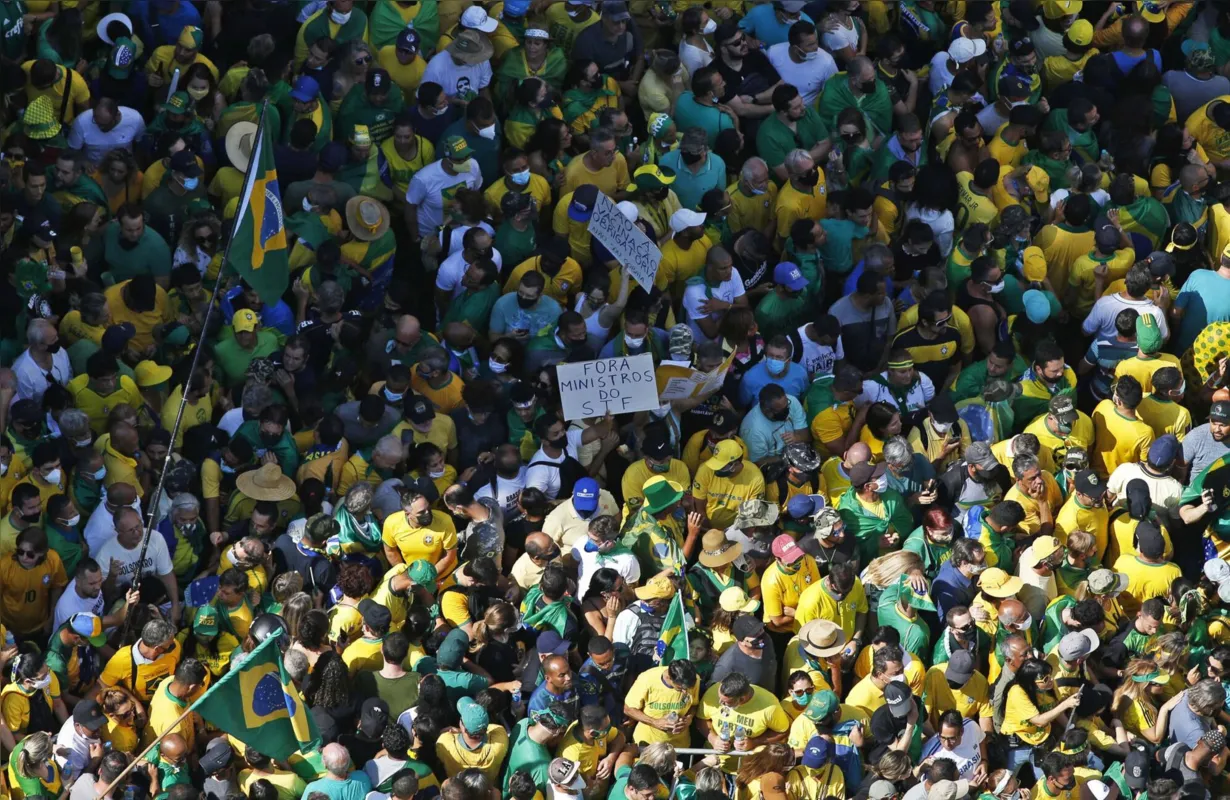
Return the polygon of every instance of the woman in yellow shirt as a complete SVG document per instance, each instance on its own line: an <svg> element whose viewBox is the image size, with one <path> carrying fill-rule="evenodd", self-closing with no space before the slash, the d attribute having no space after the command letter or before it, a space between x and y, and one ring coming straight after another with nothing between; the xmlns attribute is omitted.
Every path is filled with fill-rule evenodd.
<svg viewBox="0 0 1230 800"><path fill-rule="evenodd" d="M118 147L106 154L92 176L103 190L107 198L110 214L117 214L122 206L132 203L139 204L144 196L142 185L144 174L138 167L135 159L130 152Z"/></svg>
<svg viewBox="0 0 1230 800"><path fill-rule="evenodd" d="M1216 171L1202 145L1198 143L1190 131L1175 123L1167 123L1158 129L1154 148L1150 163L1149 185L1154 197L1160 201L1166 189L1178 180L1179 171L1185 166L1193 164L1203 167L1211 179L1215 179Z"/></svg>
<svg viewBox="0 0 1230 800"><path fill-rule="evenodd" d="M39 653L23 653L15 658L12 668L12 680L0 692L0 712L5 723L15 739L20 739L27 734L41 731L56 732L68 717L68 712L60 696L58 681Z"/></svg>
<svg viewBox="0 0 1230 800"><path fill-rule="evenodd" d="M1150 658L1136 658L1129 662L1123 673L1123 681L1114 693L1111 706L1113 716L1119 719L1129 733L1145 739L1154 744L1159 744L1165 739L1168 729L1168 717L1171 711L1183 698L1183 693L1177 694L1158 709L1158 704L1166 694L1170 676L1159 671L1155 662Z"/></svg>
<svg viewBox="0 0 1230 800"><path fill-rule="evenodd" d="M1007 738L1007 768L1013 770L1030 761L1035 750L1042 748L1053 739L1052 724L1057 720L1063 722L1065 713L1079 703L1079 694L1074 694L1057 704L1055 697L1055 685L1051 666L1041 659L1029 658L1018 669L1005 697L1004 716L999 732Z"/></svg>

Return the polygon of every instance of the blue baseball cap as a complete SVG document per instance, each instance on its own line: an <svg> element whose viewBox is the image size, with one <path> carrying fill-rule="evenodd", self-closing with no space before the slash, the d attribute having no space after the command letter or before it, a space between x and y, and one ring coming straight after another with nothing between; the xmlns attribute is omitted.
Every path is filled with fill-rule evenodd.
<svg viewBox="0 0 1230 800"><path fill-rule="evenodd" d="M421 42L420 37L416 30L412 27L407 27L398 34L395 45L395 49L410 51L418 53L421 47Z"/></svg>
<svg viewBox="0 0 1230 800"><path fill-rule="evenodd" d="M817 507L816 497L812 495L796 495L791 497L787 504L787 515L794 519L798 520L811 517L820 510L823 506Z"/></svg>
<svg viewBox="0 0 1230 800"><path fill-rule="evenodd" d="M568 217L574 222L589 222L592 216L599 192L598 187L592 184L585 184L580 186L573 192L571 201L568 208Z"/></svg>
<svg viewBox="0 0 1230 800"><path fill-rule="evenodd" d="M549 629L539 634L536 640L536 649L540 656L545 655L563 655L567 653L571 646L569 641L563 638L554 630Z"/></svg>
<svg viewBox="0 0 1230 800"><path fill-rule="evenodd" d="M530 0L505 0L503 11L503 16L523 17L527 14L530 8L531 4Z"/></svg>
<svg viewBox="0 0 1230 800"><path fill-rule="evenodd" d="M591 478L582 478L575 483L573 492L572 499L575 510L582 512L593 512L598 506L599 487L597 481Z"/></svg>
<svg viewBox="0 0 1230 800"><path fill-rule="evenodd" d="M309 102L318 98L320 91L318 82L313 78L309 76L300 76L294 83L290 96L295 100L302 102Z"/></svg>
<svg viewBox="0 0 1230 800"><path fill-rule="evenodd" d="M800 291L806 288L808 281L802 274L798 266L790 262L781 262L774 268L774 283L785 286L790 292Z"/></svg>
<svg viewBox="0 0 1230 800"><path fill-rule="evenodd" d="M1150 466L1167 468L1172 465L1180 453L1181 446L1177 437L1172 434L1166 434L1154 441L1149 447L1147 461Z"/></svg>
<svg viewBox="0 0 1230 800"><path fill-rule="evenodd" d="M1000 95L1011 98L1027 98L1031 95L1032 89L1030 82L1019 76L1010 74L1001 76L997 89Z"/></svg>
<svg viewBox="0 0 1230 800"><path fill-rule="evenodd" d="M819 769L826 763L832 760L834 753L833 743L820 736L814 736L807 743L802 758L803 765L811 769Z"/></svg>

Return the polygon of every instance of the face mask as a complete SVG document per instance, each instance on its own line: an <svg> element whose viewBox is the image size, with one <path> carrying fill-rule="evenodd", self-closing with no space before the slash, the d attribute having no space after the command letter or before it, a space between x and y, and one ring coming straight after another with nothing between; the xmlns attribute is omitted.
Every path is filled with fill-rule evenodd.
<svg viewBox="0 0 1230 800"><path fill-rule="evenodd" d="M982 574L988 567L984 564L978 565L972 565L969 567L971 576L976 577Z"/></svg>
<svg viewBox="0 0 1230 800"><path fill-rule="evenodd" d="M1001 278L997 283L987 285L989 291L993 294L997 294L1003 291L1005 287L1005 281Z"/></svg>
<svg viewBox="0 0 1230 800"><path fill-rule="evenodd" d="M442 469L438 471L429 470L428 473L431 478L434 479L442 478L446 471Z"/></svg>
<svg viewBox="0 0 1230 800"><path fill-rule="evenodd" d="M236 470L232 467L225 463L221 463L220 466L221 471L226 474L234 474ZM101 476L99 479L101 480Z"/></svg>
<svg viewBox="0 0 1230 800"><path fill-rule="evenodd" d="M261 442L267 446L271 447L276 445L281 441L281 434L273 434L265 432L261 432L260 435Z"/></svg>
<svg viewBox="0 0 1230 800"><path fill-rule="evenodd" d="M1019 622L1015 626L1017 630L1025 630L1029 629L1032 625L1033 620L1031 615L1027 613L1027 615L1024 619Z"/></svg>
<svg viewBox="0 0 1230 800"><path fill-rule="evenodd" d="M805 692L807 693L797 694L792 697L797 706L804 707L808 705L812 696L812 692Z"/></svg>
<svg viewBox="0 0 1230 800"><path fill-rule="evenodd" d="M779 374L786 370L787 364L784 360L778 359L769 359L765 359L766 368L770 374Z"/></svg>
<svg viewBox="0 0 1230 800"><path fill-rule="evenodd" d="M302 207L305 212L310 212L313 210L313 206L305 196L302 203Z"/></svg>
<svg viewBox="0 0 1230 800"><path fill-rule="evenodd" d="M649 466L652 472L658 473L660 474L669 472L670 466L670 462L666 463L650 463Z"/></svg>
<svg viewBox="0 0 1230 800"><path fill-rule="evenodd" d="M704 156L703 153L681 152L681 158L685 164L693 165L700 162Z"/></svg>
<svg viewBox="0 0 1230 800"><path fill-rule="evenodd" d="M887 477L881 476L873 486L873 490L878 494L884 493L888 488Z"/></svg>
<svg viewBox="0 0 1230 800"><path fill-rule="evenodd" d="M340 25L346 24L351 17L351 12L342 13L334 10L330 14L330 18L333 23Z"/></svg>
<svg viewBox="0 0 1230 800"><path fill-rule="evenodd" d="M519 186L524 186L529 183L531 174L529 169L527 169L522 171L514 173L509 176L512 183Z"/></svg>
<svg viewBox="0 0 1230 800"><path fill-rule="evenodd" d="M496 374L503 374L507 369L509 365L493 360L495 359L489 359L488 364L490 371Z"/></svg>
<svg viewBox="0 0 1230 800"><path fill-rule="evenodd" d="M48 484L57 485L59 484L62 476L62 472L60 468L57 468L44 477Z"/></svg>
<svg viewBox="0 0 1230 800"><path fill-rule="evenodd" d="M700 32L705 35L709 35L714 33L718 27L716 22L714 19L710 18L703 27Z"/></svg>
<svg viewBox="0 0 1230 800"><path fill-rule="evenodd" d="M22 520L28 523L36 523L40 520L41 516L41 511L30 514L24 514L20 515Z"/></svg>
<svg viewBox="0 0 1230 800"><path fill-rule="evenodd" d="M404 397L404 393L392 393L386 389L382 391L388 402L395 403L402 401Z"/></svg>
<svg viewBox="0 0 1230 800"><path fill-rule="evenodd" d="M629 337L625 336L625 343L628 348L639 348L643 346L645 342L645 337Z"/></svg>
<svg viewBox="0 0 1230 800"><path fill-rule="evenodd" d="M871 94L875 92L876 86L876 80L872 79L872 80L861 82L858 87L863 94Z"/></svg>
<svg viewBox="0 0 1230 800"><path fill-rule="evenodd" d="M205 88L197 89L189 88L185 90L194 101L199 101L205 98L209 93L209 89Z"/></svg>
<svg viewBox="0 0 1230 800"><path fill-rule="evenodd" d="M771 413L767 415L770 420L776 422L783 422L789 419L789 407L780 411Z"/></svg>
<svg viewBox="0 0 1230 800"><path fill-rule="evenodd" d="M765 194L767 191L767 187L760 187L751 189L751 196L759 196Z"/></svg>
<svg viewBox="0 0 1230 800"><path fill-rule="evenodd" d="M1058 432L1065 436L1069 435L1072 431L1074 426L1071 424L1061 422L1057 422L1057 428Z"/></svg>
<svg viewBox="0 0 1230 800"><path fill-rule="evenodd" d="M189 191L193 191L198 188L200 181L199 177L194 177L192 178L186 178L183 182L184 188Z"/></svg>
<svg viewBox="0 0 1230 800"><path fill-rule="evenodd" d="M33 682L34 688L38 690L46 690L51 685L51 675L49 674Z"/></svg>
<svg viewBox="0 0 1230 800"><path fill-rule="evenodd" d="M429 510L416 515L415 520L420 527L424 527L428 525L432 522L433 516L432 512Z"/></svg>
<svg viewBox="0 0 1230 800"><path fill-rule="evenodd" d="M61 348L61 344L58 341L53 344L47 347L46 349L49 354L55 354L60 352Z"/></svg>
<svg viewBox="0 0 1230 800"><path fill-rule="evenodd" d="M933 421L932 425L936 432L942 434L946 434L952 429L952 423L939 423Z"/></svg>
<svg viewBox="0 0 1230 800"><path fill-rule="evenodd" d="M455 161L452 162L453 170L458 173L463 173L471 171L472 163L472 159L468 159L459 162Z"/></svg>
<svg viewBox="0 0 1230 800"><path fill-rule="evenodd" d="M562 450L566 449L568 442L567 435L554 439L548 440L551 446L556 449Z"/></svg>
<svg viewBox="0 0 1230 800"><path fill-rule="evenodd" d="M104 479L106 475L106 470L105 466L95 471L92 475L93 479L100 481Z"/></svg>
<svg viewBox="0 0 1230 800"><path fill-rule="evenodd" d="M814 187L818 184L819 178L819 173L813 170L797 178L799 184L805 187Z"/></svg>
<svg viewBox="0 0 1230 800"><path fill-rule="evenodd" d="M809 52L800 52L801 57L804 62L808 62L813 61L819 58L819 50Z"/></svg>
<svg viewBox="0 0 1230 800"><path fill-rule="evenodd" d="M63 525L68 528L74 528L80 523L81 519L80 513L63 522Z"/></svg>
<svg viewBox="0 0 1230 800"><path fill-rule="evenodd" d="M496 137L496 127L494 124L489 126L479 129L478 133L480 137L490 140L494 140Z"/></svg>

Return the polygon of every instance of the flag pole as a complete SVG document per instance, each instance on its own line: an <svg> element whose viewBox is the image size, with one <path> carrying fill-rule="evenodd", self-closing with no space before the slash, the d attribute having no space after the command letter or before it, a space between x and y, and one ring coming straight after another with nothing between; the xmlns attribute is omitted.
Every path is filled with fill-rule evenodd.
<svg viewBox="0 0 1230 800"><path fill-rule="evenodd" d="M180 724L191 715L202 702L234 676L242 671L242 666L230 670L195 701L160 735L137 755L132 760L126 767L97 797L106 798L124 779L165 737L176 731ZM276 635L270 635L244 658L253 658L265 648L278 641L281 634L280 629ZM75 781L67 785L56 800L63 800L70 792Z"/></svg>
<svg viewBox="0 0 1230 800"><path fill-rule="evenodd" d="M265 131L269 101L267 97L263 102L248 167L245 171L241 207L237 210L225 248L215 284L202 323L202 338L216 307L219 291L223 284L224 273L230 258L231 247L240 224L251 191L261 138ZM164 491L165 483L172 461L168 454L161 468L157 485L151 495L147 511L146 524L133 585L139 587L141 572L152 533L156 512ZM198 341L184 387L171 436L172 447L178 437L186 410L188 393L192 378L199 366L203 348ZM122 644L130 632L132 614L126 616L120 639ZM173 604L178 598L171 598Z"/></svg>

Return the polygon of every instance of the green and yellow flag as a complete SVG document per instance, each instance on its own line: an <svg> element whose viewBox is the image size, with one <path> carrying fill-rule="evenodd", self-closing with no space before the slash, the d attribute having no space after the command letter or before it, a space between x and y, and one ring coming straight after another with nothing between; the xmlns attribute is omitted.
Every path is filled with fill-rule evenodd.
<svg viewBox="0 0 1230 800"><path fill-rule="evenodd" d="M287 761L297 754L302 758L320 746L320 737L313 718L285 670L277 643L279 636L270 636L194 703L193 709L214 726L275 760Z"/></svg>
<svg viewBox="0 0 1230 800"><path fill-rule="evenodd" d="M272 139L267 133L267 106L262 112L235 219L235 225L229 250L229 263L243 279L257 291L265 303L275 304L285 292L289 283L288 251L281 197L275 166Z"/></svg>
<svg viewBox="0 0 1230 800"><path fill-rule="evenodd" d="M682 593L677 591L665 617L656 647L660 665L665 666L676 660L685 660L689 658L689 647L686 623L686 613Z"/></svg>

